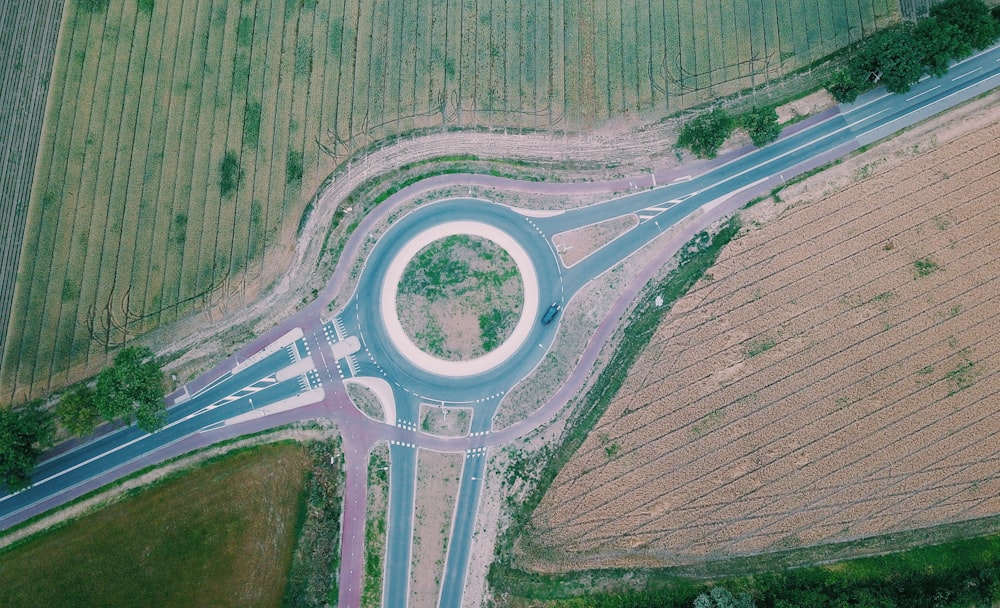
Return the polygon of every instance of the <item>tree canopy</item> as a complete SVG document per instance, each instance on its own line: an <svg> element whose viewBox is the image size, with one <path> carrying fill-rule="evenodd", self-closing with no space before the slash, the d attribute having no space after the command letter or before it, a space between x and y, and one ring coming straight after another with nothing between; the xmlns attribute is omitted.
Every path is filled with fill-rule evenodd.
<svg viewBox="0 0 1000 608"><path fill-rule="evenodd" d="M56 409L56 414L61 424L70 434L82 437L91 434L95 429L100 416L95 399L94 391L85 384L65 393L62 397Z"/></svg>
<svg viewBox="0 0 1000 608"><path fill-rule="evenodd" d="M54 436L54 426L51 414L42 408L41 402L37 400L16 409L0 407L0 481L6 484L11 491L18 491L30 486L31 476L37 465L38 458L44 449L50 445Z"/></svg>
<svg viewBox="0 0 1000 608"><path fill-rule="evenodd" d="M702 114L684 124L682 128L677 143L678 147L687 148L700 158L715 158L719 149L732 132L736 121L723 109L717 108Z"/></svg>
<svg viewBox="0 0 1000 608"><path fill-rule="evenodd" d="M716 586L708 592L700 594L695 600L693 604L694 608L755 608L755 602L748 594L744 593L734 596L726 587Z"/></svg>
<svg viewBox="0 0 1000 608"><path fill-rule="evenodd" d="M929 17L919 20L916 25L902 24L878 32L858 47L845 67L835 72L827 87L838 102L847 103L853 102L859 94L879 83L884 84L889 92L897 93L906 92L926 72L940 76L946 72L951 61L965 58L975 49L987 48L1000 37L1000 21L993 17L983 0L945 0L931 9Z"/></svg>
<svg viewBox="0 0 1000 608"><path fill-rule="evenodd" d="M987 6L982 0L946 0L930 8L930 17L935 19L942 23L951 25L962 34L964 43L969 45L974 49L983 49L992 45L1000 35L1000 23L993 19Z"/></svg>
<svg viewBox="0 0 1000 608"><path fill-rule="evenodd" d="M781 132L781 127L778 122L778 115L774 107L756 107L740 116L739 123L748 133L754 145L758 147L762 147L776 140Z"/></svg>
<svg viewBox="0 0 1000 608"><path fill-rule="evenodd" d="M114 359L114 365L103 370L98 376L95 397L98 411L106 420L121 420L128 424L135 420L140 428L148 432L152 432L162 427L166 420L166 410L163 398L163 375L159 365L151 351L144 347L128 347L119 352Z"/></svg>
<svg viewBox="0 0 1000 608"><path fill-rule="evenodd" d="M881 31L866 43L859 56L860 65L864 70L881 75L881 82L890 93L903 93L909 91L910 87L920 79L924 72L923 56L911 26L905 24Z"/></svg>

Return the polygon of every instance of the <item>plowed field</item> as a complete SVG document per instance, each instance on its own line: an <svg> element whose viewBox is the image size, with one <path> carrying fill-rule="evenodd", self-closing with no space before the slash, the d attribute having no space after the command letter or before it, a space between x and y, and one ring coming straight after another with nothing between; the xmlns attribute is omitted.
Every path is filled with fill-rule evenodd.
<svg viewBox="0 0 1000 608"><path fill-rule="evenodd" d="M780 216L733 241L707 277L667 315L614 402L575 456L560 473L534 515L533 568L548 570L637 565L668 565L856 538L997 514L1000 509L1000 378L1000 279L1000 121L940 144L935 137L928 144L886 155L892 171L866 165L857 170L854 184L811 204L778 205Z"/></svg>

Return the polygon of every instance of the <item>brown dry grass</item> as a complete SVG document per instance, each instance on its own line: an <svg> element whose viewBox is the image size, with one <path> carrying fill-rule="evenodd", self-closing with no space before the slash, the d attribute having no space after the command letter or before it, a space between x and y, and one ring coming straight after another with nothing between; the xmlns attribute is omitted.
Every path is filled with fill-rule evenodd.
<svg viewBox="0 0 1000 608"><path fill-rule="evenodd" d="M413 608L436 607L440 590L455 504L459 488L464 455L460 453L442 453L425 450L419 450L417 484L420 489L415 499L410 592L408 605Z"/></svg>
<svg viewBox="0 0 1000 608"><path fill-rule="evenodd" d="M570 267L639 224L639 219L634 213L580 228L553 235L553 241L565 266Z"/></svg>
<svg viewBox="0 0 1000 608"><path fill-rule="evenodd" d="M872 150L849 164L848 185L814 203L804 199L833 184L824 173L798 188L806 196L751 213L753 229L732 243L709 274L667 317L594 432L560 474L535 514L537 552L528 557L536 569L551 570L632 565L659 566L843 540L991 515L998 512L1000 456L997 445L1000 344L995 339L1000 249L1000 197L997 193L1000 128L995 95L960 127L907 137Z"/></svg>

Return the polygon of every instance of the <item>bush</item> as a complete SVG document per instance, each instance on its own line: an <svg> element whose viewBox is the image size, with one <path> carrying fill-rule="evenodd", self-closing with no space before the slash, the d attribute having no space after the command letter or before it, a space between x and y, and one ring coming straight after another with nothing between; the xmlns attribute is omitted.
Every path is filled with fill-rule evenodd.
<svg viewBox="0 0 1000 608"><path fill-rule="evenodd" d="M724 110L718 108L698 116L683 126L676 146L688 149L700 158L716 158L719 149L730 135L735 126L735 120Z"/></svg>
<svg viewBox="0 0 1000 608"><path fill-rule="evenodd" d="M222 197L226 197L236 191L243 174L236 153L228 150L220 164L220 193Z"/></svg>
<svg viewBox="0 0 1000 608"><path fill-rule="evenodd" d="M774 107L761 107L753 109L740 117L739 121L741 126L747 131L754 145L758 147L762 147L776 140L781 132L781 127L778 123L778 116Z"/></svg>

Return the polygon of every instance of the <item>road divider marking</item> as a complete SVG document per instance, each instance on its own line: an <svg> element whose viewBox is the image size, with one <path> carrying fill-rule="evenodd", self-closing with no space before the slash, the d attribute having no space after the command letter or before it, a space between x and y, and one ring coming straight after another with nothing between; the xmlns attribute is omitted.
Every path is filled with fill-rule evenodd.
<svg viewBox="0 0 1000 608"><path fill-rule="evenodd" d="M937 86L915 95L910 97L905 100L909 102L931 92L941 87L941 85L937 85Z"/></svg>
<svg viewBox="0 0 1000 608"><path fill-rule="evenodd" d="M983 68L977 67L970 71L955 77L951 79L953 83L954 82L960 79L970 75L979 71Z"/></svg>

